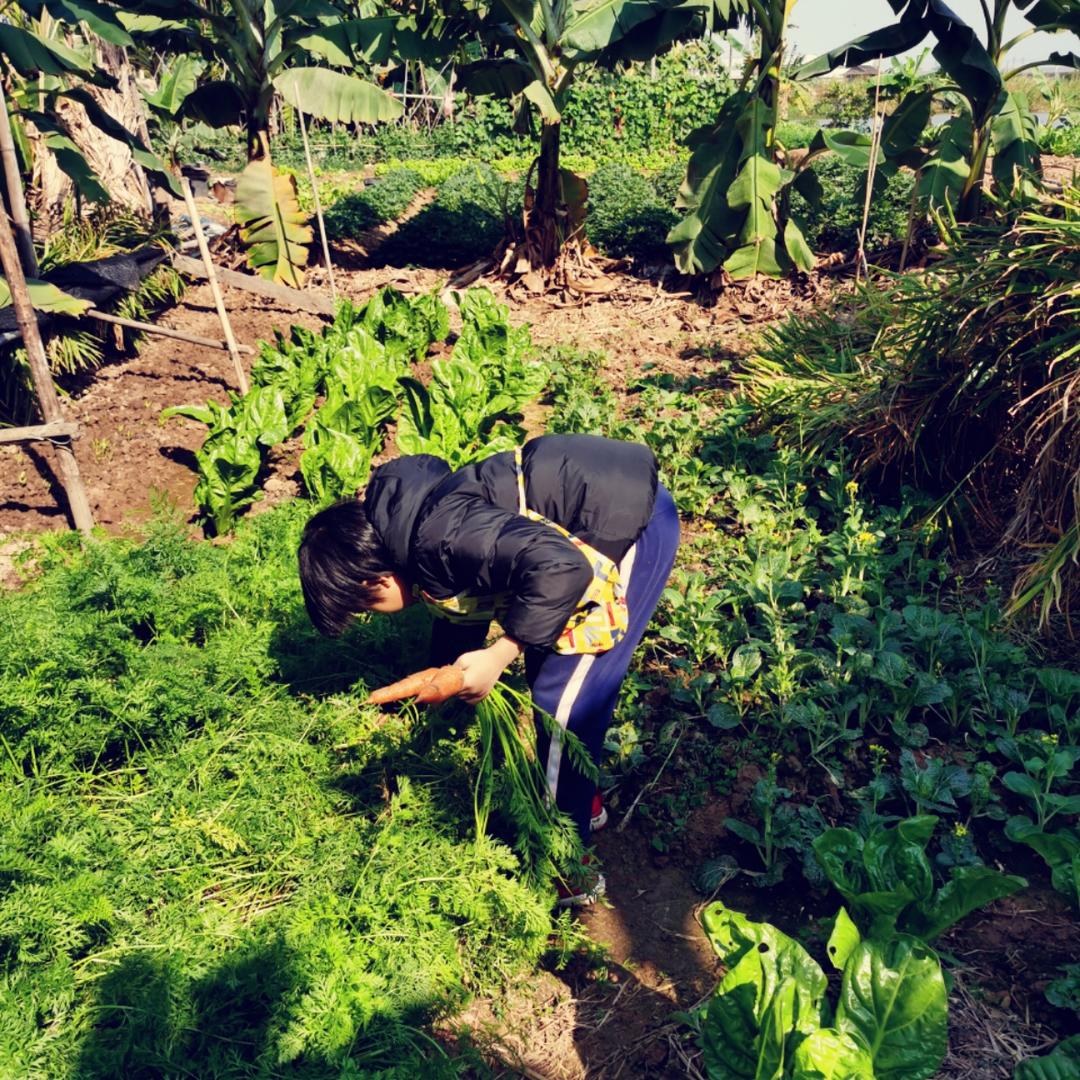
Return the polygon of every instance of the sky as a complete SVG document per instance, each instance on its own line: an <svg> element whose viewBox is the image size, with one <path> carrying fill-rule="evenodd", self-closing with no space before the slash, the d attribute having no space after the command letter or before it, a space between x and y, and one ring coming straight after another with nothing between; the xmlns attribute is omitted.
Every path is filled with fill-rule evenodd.
<svg viewBox="0 0 1080 1080"><path fill-rule="evenodd" d="M798 0L792 16L791 39L799 50L809 58L847 42L853 38L887 24L896 18L887 0ZM1009 55L1010 64L1044 59L1051 51L1080 51L1080 41L1075 34L1034 35L1018 45ZM985 37L983 14L979 0L949 0L949 5L958 16L978 31L981 40ZM1020 13L1012 11L1006 27L1009 37L1031 26Z"/></svg>

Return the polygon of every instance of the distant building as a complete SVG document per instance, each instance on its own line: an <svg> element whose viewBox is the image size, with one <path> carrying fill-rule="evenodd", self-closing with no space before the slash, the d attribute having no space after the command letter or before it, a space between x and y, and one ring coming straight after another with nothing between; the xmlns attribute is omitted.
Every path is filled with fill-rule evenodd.
<svg viewBox="0 0 1080 1080"><path fill-rule="evenodd" d="M876 77L878 72L878 68L876 64L860 64L844 68L838 68L825 77L841 79L850 79L870 77Z"/></svg>

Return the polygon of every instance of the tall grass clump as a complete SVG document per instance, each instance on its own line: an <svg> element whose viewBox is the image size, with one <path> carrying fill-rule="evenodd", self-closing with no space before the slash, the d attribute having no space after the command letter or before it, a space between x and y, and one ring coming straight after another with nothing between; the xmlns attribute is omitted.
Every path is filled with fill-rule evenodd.
<svg viewBox="0 0 1080 1080"><path fill-rule="evenodd" d="M503 842L475 833L472 811L477 736L364 707L365 693L424 645L424 613L362 622L343 642L319 639L304 614L294 565L296 545L309 508L297 502L245 521L228 547L190 541L180 525L157 520L143 541L103 540L84 547L72 536L48 538L35 556L32 584L0 601L0 1076L100 1078L147 1076L326 1078L457 1076L462 1068L430 1034L430 1024L535 962L550 932L550 892L522 880L518 858Z"/></svg>
<svg viewBox="0 0 1080 1080"><path fill-rule="evenodd" d="M1014 608L1036 603L1044 620L1054 607L1067 608L1080 583L1080 423L1075 404L1080 385L1080 193L1074 190L1008 221L979 224L952 231L944 257L923 271L885 276L825 311L793 318L765 335L742 380L746 390L786 437L818 451L846 442L861 469L928 488L966 525L973 547L1002 552L1015 566Z"/></svg>

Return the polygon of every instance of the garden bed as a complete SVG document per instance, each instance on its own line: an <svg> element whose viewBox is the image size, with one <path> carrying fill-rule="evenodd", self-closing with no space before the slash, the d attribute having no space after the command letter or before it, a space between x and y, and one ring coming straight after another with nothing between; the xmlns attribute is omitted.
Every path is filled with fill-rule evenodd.
<svg viewBox="0 0 1080 1080"><path fill-rule="evenodd" d="M608 882L609 902L584 913L580 924L601 955L583 944L564 966L549 955L542 975L516 990L483 995L463 1011L437 1010L435 1033L444 1046L464 1052L468 1041L508 1073L557 1080L625 1076L682 1077L702 1068L692 1038L672 1013L691 1008L710 994L722 969L696 918L711 893L699 878L703 862L728 854L752 871L754 850L725 826L728 817L743 815L763 772L761 764L743 762L744 740L693 725L665 765L661 721L673 714L668 691L681 682L655 654L646 665L647 690L629 704L652 748L644 760L614 776L611 828L597 839ZM685 446L710 437L716 398L753 331L799 306L824 301L826 284L759 286L730 291L703 304L631 275L619 275L608 298L570 307L540 297L513 303L512 320L530 322L537 345L564 347L570 365L585 352L603 350L593 376L612 393L612 415L645 427L663 415L670 421L670 460L684 460L679 426L697 399L703 409ZM1076 1025L1069 1012L1047 1005L1042 990L1080 951L1080 926L1036 859L1019 856L1032 887L975 913L940 942L955 978L950 1005L950 1052L940 1075L955 1080L1007 1080L1018 1058L1042 1052ZM157 421L163 408L212 398L224 403L231 373L227 353L152 339L132 358L114 361L73 389L67 412L85 427L76 450L97 520L112 533L147 520L154 493L163 493L195 532L193 456L206 430L194 421ZM725 903L819 946L836 905L823 890L807 890L794 865L780 884L758 888L751 873L713 880ZM41 454L6 448L0 486L0 550L23 546L23 534L66 528ZM252 346L295 324L317 327L319 320L226 290L238 340ZM339 270L338 289L358 302L390 283L407 292L429 291L446 279L437 270ZM299 493L296 438L272 451L259 512ZM821 801L827 817L840 805L823 769L794 760L781 762L782 776L799 801ZM219 333L208 289L198 286L163 321L209 338ZM683 570L707 569L712 556L700 542L716 532L716 517L688 513ZM728 490L718 481L689 478L676 496L707 508ZM341 790L370 810L372 777L342 765ZM556 426L576 404L558 396L545 417ZM291 878L277 894L257 900L272 908L302 884ZM274 656L297 676L293 646L277 644ZM123 998L116 979L101 988L100 1004ZM869 771L866 747L849 763L854 775ZM664 411L642 418L665 393L673 394ZM244 611L245 584L237 580L232 601ZM958 731L954 744L936 750L962 754L964 741ZM113 1052L110 1032L102 1032L98 1051ZM342 733L329 721L317 744ZM637 807L624 831L616 828L630 808ZM267 955L253 958L251 971L263 970ZM21 571L8 560L7 577L14 581ZM703 762L719 771L702 782ZM307 642L311 628L289 627ZM338 766L319 758L327 777ZM208 840L227 847L226 833ZM151 977L133 968L129 977Z"/></svg>

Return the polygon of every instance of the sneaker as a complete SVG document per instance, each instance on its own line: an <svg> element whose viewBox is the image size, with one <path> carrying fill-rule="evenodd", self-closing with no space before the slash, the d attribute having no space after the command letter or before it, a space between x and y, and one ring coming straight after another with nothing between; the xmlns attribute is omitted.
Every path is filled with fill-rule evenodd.
<svg viewBox="0 0 1080 1080"><path fill-rule="evenodd" d="M575 882L557 881L557 896L556 907L563 909L590 906L606 894L606 882L602 874L589 868L587 858L586 863L581 869Z"/></svg>
<svg viewBox="0 0 1080 1080"><path fill-rule="evenodd" d="M590 828L593 833L602 830L607 824L609 819L607 810L603 805L601 793L598 790L594 795L592 804Z"/></svg>

